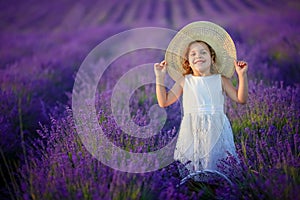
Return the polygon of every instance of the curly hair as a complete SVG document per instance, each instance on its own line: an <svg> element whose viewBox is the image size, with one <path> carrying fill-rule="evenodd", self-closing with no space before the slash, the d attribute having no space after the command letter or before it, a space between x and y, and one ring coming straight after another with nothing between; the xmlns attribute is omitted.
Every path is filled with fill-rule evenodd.
<svg viewBox="0 0 300 200"><path fill-rule="evenodd" d="M195 43L202 43L206 44L210 52L211 57L213 62L217 61L216 60L216 54L214 50L210 45L205 42L200 40L196 40L196 41L191 42L188 46L184 55L184 58L182 60L182 66L185 71L186 72L182 74L184 75L193 74L193 71L191 67L190 66L188 59L188 55L190 50L190 46ZM212 74L216 73L216 69L212 66L211 68L211 72Z"/></svg>

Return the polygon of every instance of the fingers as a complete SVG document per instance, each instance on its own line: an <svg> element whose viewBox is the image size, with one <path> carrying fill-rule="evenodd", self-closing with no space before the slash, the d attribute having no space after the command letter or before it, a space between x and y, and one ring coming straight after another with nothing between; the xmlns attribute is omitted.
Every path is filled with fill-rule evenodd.
<svg viewBox="0 0 300 200"><path fill-rule="evenodd" d="M154 66L154 70L156 77L162 77L164 79L166 72L166 63L163 59L163 61L159 63L155 63Z"/></svg>
<svg viewBox="0 0 300 200"><path fill-rule="evenodd" d="M163 61L159 63L155 63L154 66L159 69L160 69L164 68L167 64L165 60L163 60Z"/></svg>
<svg viewBox="0 0 300 200"><path fill-rule="evenodd" d="M162 66L168 65L167 64L165 60L164 60L159 64Z"/></svg>
<svg viewBox="0 0 300 200"><path fill-rule="evenodd" d="M235 66L243 68L247 66L248 65L247 62L243 61L235 61L234 65L235 63Z"/></svg>
<svg viewBox="0 0 300 200"><path fill-rule="evenodd" d="M154 66L155 68L159 68L160 67L160 63L155 63Z"/></svg>

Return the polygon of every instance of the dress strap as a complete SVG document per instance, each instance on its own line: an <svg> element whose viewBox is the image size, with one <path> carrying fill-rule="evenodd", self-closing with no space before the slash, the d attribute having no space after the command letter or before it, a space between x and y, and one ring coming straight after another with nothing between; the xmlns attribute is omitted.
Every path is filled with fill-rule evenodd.
<svg viewBox="0 0 300 200"><path fill-rule="evenodd" d="M221 81L222 92L224 99L224 106L223 104L224 108L224 113L226 113L227 112L226 105L227 96L226 93L223 82L223 77L224 76L220 75Z"/></svg>

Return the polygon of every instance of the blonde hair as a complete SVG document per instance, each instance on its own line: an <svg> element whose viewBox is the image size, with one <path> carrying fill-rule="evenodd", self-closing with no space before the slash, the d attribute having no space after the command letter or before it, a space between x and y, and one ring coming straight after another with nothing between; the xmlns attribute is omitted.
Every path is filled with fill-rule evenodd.
<svg viewBox="0 0 300 200"><path fill-rule="evenodd" d="M190 46L195 43L204 43L208 48L209 49L212 60L214 63L216 60L216 54L214 50L210 45L205 42L200 40L196 40L196 41L191 42L188 46L184 55L184 58L182 60L182 66L185 72L184 71L183 75L193 74L193 71L191 67L190 66L188 59L188 55L190 50ZM213 65L212 65L210 69L212 74L218 73L217 72L217 71Z"/></svg>

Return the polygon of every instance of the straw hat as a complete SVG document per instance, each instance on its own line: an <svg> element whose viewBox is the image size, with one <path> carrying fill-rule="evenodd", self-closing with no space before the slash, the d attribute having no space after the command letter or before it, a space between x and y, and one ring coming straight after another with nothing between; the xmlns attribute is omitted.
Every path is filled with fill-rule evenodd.
<svg viewBox="0 0 300 200"><path fill-rule="evenodd" d="M177 80L182 77L185 71L182 66L184 55L186 51L189 44L194 41L199 40L203 41L210 45L214 50L216 54L216 58L215 67L217 72L229 78L231 78L234 72L234 60L236 60L236 50L235 45L232 39L228 33L220 26L211 22L205 21L198 21L189 24L182 28L174 37L171 41L166 51L165 59L168 64L168 72L172 79Z"/></svg>

